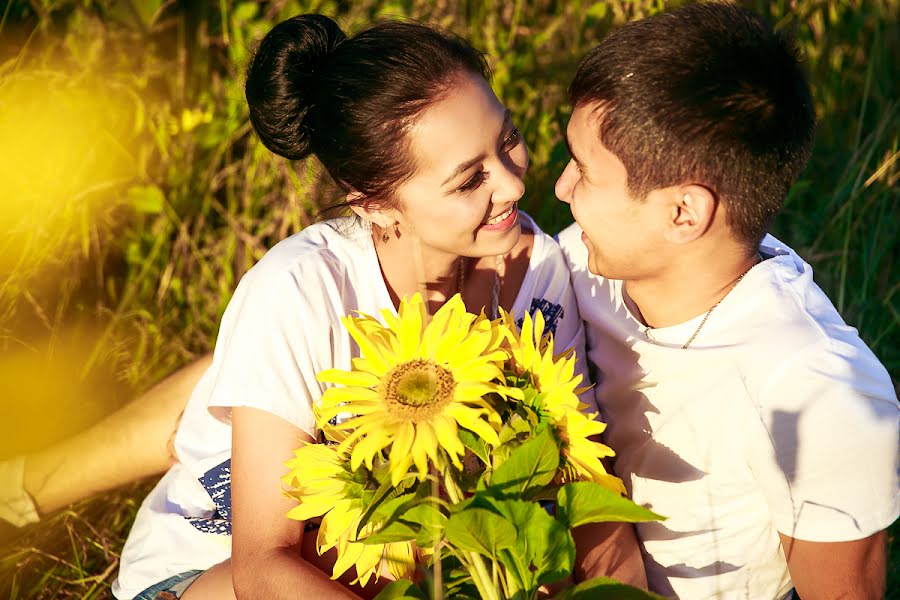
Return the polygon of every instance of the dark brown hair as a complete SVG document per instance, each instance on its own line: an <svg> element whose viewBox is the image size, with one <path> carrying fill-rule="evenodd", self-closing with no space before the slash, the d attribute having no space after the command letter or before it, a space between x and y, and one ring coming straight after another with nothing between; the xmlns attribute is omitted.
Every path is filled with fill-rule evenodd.
<svg viewBox="0 0 900 600"><path fill-rule="evenodd" d="M754 246L761 240L809 155L814 138L815 116L810 92L792 38L774 30L756 13L731 4L709 2L690 5L678 10L629 23L608 36L583 59L568 92L574 106L598 102L600 141L625 164L630 194L640 199L654 189L696 182L709 188L726 204L730 226L736 237Z"/></svg>
<svg viewBox="0 0 900 600"><path fill-rule="evenodd" d="M261 42L249 68L245 87L252 125L263 144L273 152L294 161L314 154L344 192L356 191L373 200L388 200L396 187L414 173L415 165L409 153L406 131L410 123L427 108L441 99L462 74L470 73L489 79L489 70L483 54L455 34L408 20L378 23L348 38L333 20L320 14L296 16L275 26Z"/></svg>

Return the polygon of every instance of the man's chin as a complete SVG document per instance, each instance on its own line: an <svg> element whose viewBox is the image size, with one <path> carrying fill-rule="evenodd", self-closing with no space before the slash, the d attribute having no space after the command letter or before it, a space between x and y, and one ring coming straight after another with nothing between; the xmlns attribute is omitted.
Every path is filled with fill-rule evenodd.
<svg viewBox="0 0 900 600"><path fill-rule="evenodd" d="M594 260L589 258L587 265L589 272L594 275L603 277L607 277L603 269L599 266L597 264Z"/></svg>

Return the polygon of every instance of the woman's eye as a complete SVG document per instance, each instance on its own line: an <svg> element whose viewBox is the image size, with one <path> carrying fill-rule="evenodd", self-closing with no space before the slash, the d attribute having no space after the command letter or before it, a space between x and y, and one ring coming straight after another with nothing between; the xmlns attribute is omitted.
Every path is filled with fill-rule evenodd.
<svg viewBox="0 0 900 600"><path fill-rule="evenodd" d="M504 141L503 148L505 151L509 151L518 145L521 139L521 134L519 128L513 128L509 134Z"/></svg>
<svg viewBox="0 0 900 600"><path fill-rule="evenodd" d="M481 186L488 178L488 173L482 170L479 170L468 180L458 188L457 191L462 193L474 190Z"/></svg>

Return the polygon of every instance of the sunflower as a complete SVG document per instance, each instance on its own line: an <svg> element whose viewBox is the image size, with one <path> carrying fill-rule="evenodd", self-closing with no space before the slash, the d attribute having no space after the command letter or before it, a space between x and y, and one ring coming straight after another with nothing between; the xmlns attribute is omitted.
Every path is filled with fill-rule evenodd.
<svg viewBox="0 0 900 600"><path fill-rule="evenodd" d="M338 449L349 452L353 471L363 463L371 470L374 458L390 447L388 459L392 485L396 486L412 469L420 481L428 475L430 463L439 470L445 469L448 460L459 470L465 448L459 437L458 427L467 429L491 445L499 444L500 417L485 395L495 393L505 396L519 393L504 386L502 366L508 354L501 348L503 335L489 319L466 312L461 296L455 295L429 320L423 297L416 294L401 302L397 315L388 310L381 312L386 326L374 318L363 314L345 317L343 322L361 350L361 357L353 359L351 371L332 369L319 373L318 380L346 386L327 388L317 408L317 419L320 427L340 413L349 417L335 427L347 434Z"/></svg>
<svg viewBox="0 0 900 600"><path fill-rule="evenodd" d="M358 584L365 586L374 574L376 581L385 567L396 580L411 576L415 567L411 542L401 542L386 544L364 544L358 540L356 533L367 506L363 493L364 486L347 467L347 460L337 451L337 446L311 443L294 451L294 457L285 463L291 471L281 479L291 489L286 493L298 501L299 505L288 512L288 518L305 521L321 517L316 546L320 554L336 546L338 557L333 568L332 579L338 578L351 567L355 566ZM369 534L376 525L369 523L361 530L360 537Z"/></svg>
<svg viewBox="0 0 900 600"><path fill-rule="evenodd" d="M501 320L505 327L512 373L523 385L532 387L538 392L535 398L537 405L531 407L544 419L549 419L561 443L561 453L565 463L561 465L564 479L585 479L593 481L619 493L626 493L622 481L606 471L601 459L616 455L611 448L590 438L604 432L606 425L598 420L598 413L586 414L587 405L579 400L578 395L589 388L579 388L582 378L581 374L575 374L576 358L571 349L554 356L554 344L551 334L544 335L545 322L540 310L533 319L526 313L520 330L516 325L512 315L501 311Z"/></svg>

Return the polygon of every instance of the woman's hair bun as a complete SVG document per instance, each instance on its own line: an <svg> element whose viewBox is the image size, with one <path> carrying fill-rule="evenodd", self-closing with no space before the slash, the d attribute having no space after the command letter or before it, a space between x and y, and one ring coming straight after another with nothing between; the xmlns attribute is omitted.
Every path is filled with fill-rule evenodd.
<svg viewBox="0 0 900 600"><path fill-rule="evenodd" d="M309 121L310 110L316 104L316 95L320 88L318 77L332 52L347 37L331 18L316 14L296 16L278 24L263 38L248 68L245 90L251 122L261 142L272 152L292 160L303 159L311 153L311 127Z"/></svg>

